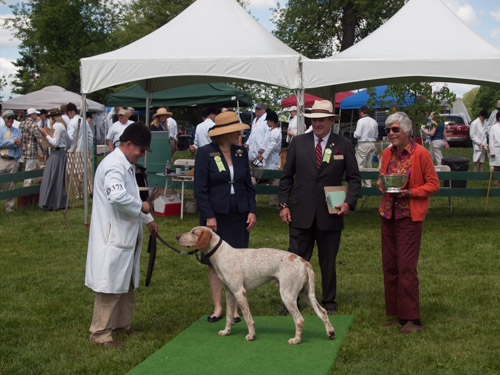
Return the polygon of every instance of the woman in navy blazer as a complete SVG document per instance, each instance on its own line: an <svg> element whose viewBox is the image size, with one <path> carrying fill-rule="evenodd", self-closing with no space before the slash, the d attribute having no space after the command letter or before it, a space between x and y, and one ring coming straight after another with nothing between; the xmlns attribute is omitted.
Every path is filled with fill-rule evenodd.
<svg viewBox="0 0 500 375"><path fill-rule="evenodd" d="M256 223L256 201L255 190L251 181L248 154L245 148L237 145L242 130L250 128L247 124L242 124L234 112L224 112L215 117L215 126L207 133L213 142L198 149L195 162L194 183L195 197L200 213L200 224L209 227L234 248L248 248L249 240L249 232ZM208 322L217 322L222 316L222 284L209 260L205 259L203 263L209 265L209 279L214 307L214 313L208 317ZM235 310L235 322L241 321Z"/></svg>

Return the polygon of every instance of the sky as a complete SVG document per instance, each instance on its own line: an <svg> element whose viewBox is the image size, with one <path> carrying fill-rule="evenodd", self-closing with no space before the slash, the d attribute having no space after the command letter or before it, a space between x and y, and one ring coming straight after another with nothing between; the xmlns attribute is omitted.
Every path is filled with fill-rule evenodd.
<svg viewBox="0 0 500 375"><path fill-rule="evenodd" d="M500 48L500 1L496 0L443 0L447 5L474 31L492 44ZM11 63L19 57L18 48L19 41L13 38L9 31L3 25L5 18L12 14L8 5L20 3L20 0L0 0L0 76L7 76L15 73L15 66ZM269 31L273 31L274 25L271 21L272 9L276 7L277 1L273 0L249 0L249 9L254 17ZM450 83L446 85L458 96L462 96L466 92L477 86L471 85ZM10 88L0 93L5 99L10 97ZM287 0L280 0L282 6L286 4Z"/></svg>

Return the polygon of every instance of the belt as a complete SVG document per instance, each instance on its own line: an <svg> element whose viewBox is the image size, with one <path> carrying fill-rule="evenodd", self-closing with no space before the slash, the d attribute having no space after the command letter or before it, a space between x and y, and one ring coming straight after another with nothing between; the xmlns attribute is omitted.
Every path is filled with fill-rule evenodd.
<svg viewBox="0 0 500 375"><path fill-rule="evenodd" d="M56 147L53 149L58 150L64 150L67 148L63 147Z"/></svg>
<svg viewBox="0 0 500 375"><path fill-rule="evenodd" d="M17 160L16 158L6 155L1 155L1 158L8 160Z"/></svg>

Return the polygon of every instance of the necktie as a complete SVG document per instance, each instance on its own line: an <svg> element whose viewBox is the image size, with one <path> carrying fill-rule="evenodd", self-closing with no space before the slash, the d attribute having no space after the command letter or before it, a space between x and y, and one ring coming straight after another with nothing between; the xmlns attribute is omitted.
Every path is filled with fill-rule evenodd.
<svg viewBox="0 0 500 375"><path fill-rule="evenodd" d="M319 138L315 149L316 161L317 167L319 170L322 160L322 148L321 144L322 140L323 139Z"/></svg>
<svg viewBox="0 0 500 375"><path fill-rule="evenodd" d="M8 128L6 133L4 137L5 140L10 140L11 136L11 130L12 129ZM7 148L3 148L2 150L1 148L0 154L3 156L8 154L8 150Z"/></svg>

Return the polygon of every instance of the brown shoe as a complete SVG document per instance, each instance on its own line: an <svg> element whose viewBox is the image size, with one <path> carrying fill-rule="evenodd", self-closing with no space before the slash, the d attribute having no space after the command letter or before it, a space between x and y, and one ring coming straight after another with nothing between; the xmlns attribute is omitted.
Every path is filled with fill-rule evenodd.
<svg viewBox="0 0 500 375"><path fill-rule="evenodd" d="M380 323L380 327L389 327L397 324L402 325L403 325L407 322L405 321L403 321L397 318L394 318L394 319L387 321L381 324Z"/></svg>
<svg viewBox="0 0 500 375"><path fill-rule="evenodd" d="M423 326L422 325L418 325L413 322L410 320L401 328L399 332L403 334L420 332L421 331L423 330Z"/></svg>
<svg viewBox="0 0 500 375"><path fill-rule="evenodd" d="M100 346L104 348L112 348L119 349L123 348L123 345L117 342L113 341L109 341L101 343L100 342Z"/></svg>

